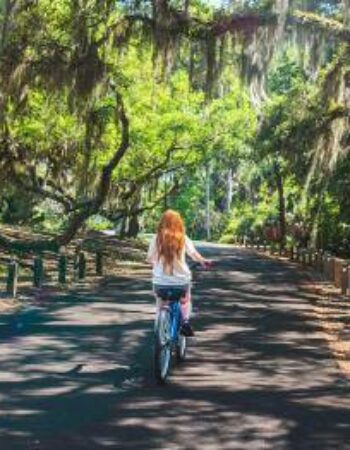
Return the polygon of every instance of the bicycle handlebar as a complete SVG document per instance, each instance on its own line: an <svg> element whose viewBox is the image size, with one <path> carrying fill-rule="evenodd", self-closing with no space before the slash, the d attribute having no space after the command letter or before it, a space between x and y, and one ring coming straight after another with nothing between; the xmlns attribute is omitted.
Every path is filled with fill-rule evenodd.
<svg viewBox="0 0 350 450"><path fill-rule="evenodd" d="M198 269L209 270L213 268L214 264L214 262L212 261L207 261L206 263L202 264L201 264L198 262L193 262L189 263L190 267L193 269Z"/></svg>
<svg viewBox="0 0 350 450"><path fill-rule="evenodd" d="M209 270L214 266L214 262L212 261L206 261L202 267L205 269L203 270Z"/></svg>

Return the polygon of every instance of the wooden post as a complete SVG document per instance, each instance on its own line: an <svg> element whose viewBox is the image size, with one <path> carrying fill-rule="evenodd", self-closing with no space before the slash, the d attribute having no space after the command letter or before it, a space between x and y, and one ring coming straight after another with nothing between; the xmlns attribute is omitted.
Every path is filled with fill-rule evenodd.
<svg viewBox="0 0 350 450"><path fill-rule="evenodd" d="M294 248L293 244L290 248L290 260L293 261L294 261Z"/></svg>
<svg viewBox="0 0 350 450"><path fill-rule="evenodd" d="M322 257L322 271L325 277L327 278L328 276L328 257L327 253L324 253Z"/></svg>
<svg viewBox="0 0 350 450"><path fill-rule="evenodd" d="M66 283L67 267L67 257L65 254L61 254L59 257L58 268L58 279L59 283L65 284Z"/></svg>
<svg viewBox="0 0 350 450"><path fill-rule="evenodd" d="M324 269L325 267L325 273L326 279L329 279L330 277L330 256L328 253L325 258L325 264Z"/></svg>
<svg viewBox="0 0 350 450"><path fill-rule="evenodd" d="M347 295L348 289L349 288L348 283L348 273L349 269L347 265L348 264L344 264L342 268L341 285L341 291L342 295Z"/></svg>
<svg viewBox="0 0 350 450"><path fill-rule="evenodd" d="M316 251L314 257L314 267L318 270L319 270L320 260L320 252L318 251Z"/></svg>
<svg viewBox="0 0 350 450"><path fill-rule="evenodd" d="M97 251L96 254L96 275L98 276L102 276L103 274L103 252L101 251Z"/></svg>
<svg viewBox="0 0 350 450"><path fill-rule="evenodd" d="M15 261L13 261L8 264L8 270L6 288L6 293L13 298L16 297L17 292L18 276L18 263Z"/></svg>
<svg viewBox="0 0 350 450"><path fill-rule="evenodd" d="M316 256L316 254L314 250L310 252L310 264L311 266L315 266Z"/></svg>
<svg viewBox="0 0 350 450"><path fill-rule="evenodd" d="M306 251L304 248L302 251L301 257L302 255L302 265L305 266L306 264Z"/></svg>
<svg viewBox="0 0 350 450"><path fill-rule="evenodd" d="M334 259L330 254L326 254L325 258L324 271L325 275L328 280L333 281L334 279Z"/></svg>
<svg viewBox="0 0 350 450"><path fill-rule="evenodd" d="M267 250L267 243L265 239L263 243L263 249L265 253Z"/></svg>
<svg viewBox="0 0 350 450"><path fill-rule="evenodd" d="M330 257L329 264L329 279L332 281L336 280L335 279L335 259L334 257Z"/></svg>
<svg viewBox="0 0 350 450"><path fill-rule="evenodd" d="M39 288L42 286L43 280L43 269L44 269L43 265L43 261L42 257L39 256L34 259L33 274L33 283L35 287Z"/></svg>
<svg viewBox="0 0 350 450"><path fill-rule="evenodd" d="M78 265L78 278L80 279L84 279L86 275L86 257L84 252L80 252L79 254Z"/></svg>
<svg viewBox="0 0 350 450"><path fill-rule="evenodd" d="M324 251L320 250L318 252L317 268L321 273L323 270L323 252Z"/></svg>
<svg viewBox="0 0 350 450"><path fill-rule="evenodd" d="M311 250L307 250L307 265L311 266L312 264L312 252Z"/></svg>

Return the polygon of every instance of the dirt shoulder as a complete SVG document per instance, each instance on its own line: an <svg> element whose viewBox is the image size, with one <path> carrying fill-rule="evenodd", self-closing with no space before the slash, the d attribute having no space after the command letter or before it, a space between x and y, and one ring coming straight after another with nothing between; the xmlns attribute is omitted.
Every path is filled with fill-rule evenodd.
<svg viewBox="0 0 350 450"><path fill-rule="evenodd" d="M325 333L330 349L340 368L346 377L350 380L350 333L348 329L350 313L350 299L339 294L339 290L325 281L319 280L317 274L311 273L312 285L310 289L316 293L315 310L320 323Z"/></svg>
<svg viewBox="0 0 350 450"><path fill-rule="evenodd" d="M124 239L98 232L90 231L76 238L63 250L67 257L67 282L63 284L58 284L58 267L60 254L46 252L41 255L44 263L44 279L43 286L39 289L33 287L33 265L35 254L30 252L22 253L11 253L0 249L0 314L7 314L14 313L30 304L43 301L62 292L67 292L79 285L79 287L91 288L101 282L102 278L110 275L125 274L139 266L144 264L147 247L147 243L140 239ZM17 298L8 298L5 293L6 289L7 265L12 260L18 261L19 265L18 290ZM86 277L80 281L77 276L77 256L80 252L84 252L86 259ZM99 251L103 253L103 276L96 276L96 255ZM28 231L14 228L11 232L11 237L27 238Z"/></svg>

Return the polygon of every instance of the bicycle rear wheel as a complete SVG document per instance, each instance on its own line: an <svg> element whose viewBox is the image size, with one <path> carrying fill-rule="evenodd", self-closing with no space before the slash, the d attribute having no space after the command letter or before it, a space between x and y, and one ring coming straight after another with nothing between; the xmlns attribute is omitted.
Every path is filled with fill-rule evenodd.
<svg viewBox="0 0 350 450"><path fill-rule="evenodd" d="M156 380L160 383L164 383L169 373L171 364L171 354L172 350L171 345L171 321L170 314L168 310L160 310L155 333L154 360L154 371Z"/></svg>
<svg viewBox="0 0 350 450"><path fill-rule="evenodd" d="M186 336L179 334L176 348L176 354L177 362L181 362L185 361L186 357L187 345L187 341Z"/></svg>

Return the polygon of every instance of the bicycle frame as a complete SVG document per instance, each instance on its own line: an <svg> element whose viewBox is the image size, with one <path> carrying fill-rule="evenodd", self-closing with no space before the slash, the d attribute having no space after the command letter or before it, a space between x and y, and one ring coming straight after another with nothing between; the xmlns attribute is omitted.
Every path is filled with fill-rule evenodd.
<svg viewBox="0 0 350 450"><path fill-rule="evenodd" d="M178 339L178 334L180 327L182 319L181 307L180 306L180 301L176 300L178 301L172 301L164 302L163 307L162 305L161 309L168 310L170 314L171 330L171 342L172 344L176 344Z"/></svg>
<svg viewBox="0 0 350 450"><path fill-rule="evenodd" d="M170 309L171 321L171 339L173 343L177 343L178 334L180 327L182 316L180 305L180 301L172 301L174 302L170 302L169 309Z"/></svg>

